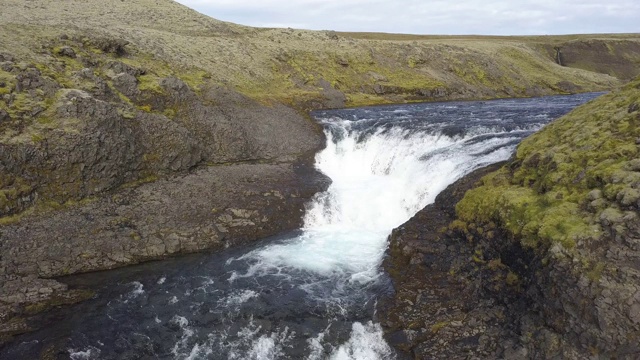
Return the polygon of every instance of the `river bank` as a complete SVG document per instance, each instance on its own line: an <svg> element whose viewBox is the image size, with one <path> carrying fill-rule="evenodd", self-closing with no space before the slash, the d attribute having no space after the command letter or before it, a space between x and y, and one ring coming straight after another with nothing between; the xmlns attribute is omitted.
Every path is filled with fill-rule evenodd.
<svg viewBox="0 0 640 360"><path fill-rule="evenodd" d="M640 131L638 125L638 79L626 86L580 107L523 141L514 156L504 165L481 171L449 187L436 201L393 232L385 267L392 276L397 293L382 310L382 323L387 329L390 342L415 358L446 357L576 359L592 357L633 359L640 355L640 303L638 255L638 150Z"/></svg>

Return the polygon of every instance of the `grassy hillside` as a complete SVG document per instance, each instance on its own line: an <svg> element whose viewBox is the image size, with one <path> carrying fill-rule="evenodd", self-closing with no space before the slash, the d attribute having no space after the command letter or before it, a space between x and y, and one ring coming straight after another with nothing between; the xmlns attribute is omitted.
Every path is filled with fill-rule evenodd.
<svg viewBox="0 0 640 360"><path fill-rule="evenodd" d="M279 101L307 108L421 100L507 97L608 89L621 83L617 77L637 76L640 59L640 47L637 35L586 35L547 37L416 36L406 35L249 28L214 20L171 1L141 0L121 2L33 1L6 0L0 15L0 30L7 35L0 39L0 49L11 49L15 56L48 64L52 61L43 43L63 35L86 37L108 37L127 40L144 52L170 63L175 67L199 68L209 73L213 82L232 88L266 103ZM605 50L621 56L618 63L603 67L608 58L592 56L592 51L601 52L601 48L588 45L595 40L603 45ZM555 48L561 48L565 59L564 66L557 64Z"/></svg>

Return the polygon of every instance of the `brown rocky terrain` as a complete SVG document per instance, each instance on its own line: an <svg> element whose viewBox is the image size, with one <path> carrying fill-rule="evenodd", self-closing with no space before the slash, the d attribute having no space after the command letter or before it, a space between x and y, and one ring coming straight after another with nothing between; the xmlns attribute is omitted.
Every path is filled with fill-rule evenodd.
<svg viewBox="0 0 640 360"><path fill-rule="evenodd" d="M425 37L382 34L354 34L286 29L255 29L214 20L169 0L101 1L4 0L0 14L0 262L0 340L28 329L24 317L55 305L76 301L91 294L70 291L51 278L74 273L106 269L182 253L236 245L299 226L304 201L326 186L326 179L311 168L312 155L324 144L320 128L304 113L308 109L410 101L512 97L611 89L638 73L640 54L638 35L585 35L562 37Z"/></svg>

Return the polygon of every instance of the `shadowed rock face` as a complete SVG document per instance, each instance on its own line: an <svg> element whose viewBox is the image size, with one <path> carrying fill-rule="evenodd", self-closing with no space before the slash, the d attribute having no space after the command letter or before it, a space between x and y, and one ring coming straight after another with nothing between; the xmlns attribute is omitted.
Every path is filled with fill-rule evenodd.
<svg viewBox="0 0 640 360"><path fill-rule="evenodd" d="M7 116L13 119L2 124L4 138L0 142L0 167L3 176L2 185L15 188L0 205L0 216L12 215L27 209L36 199L59 202L77 201L137 180L190 169L198 165L253 161L292 161L321 147L322 139L318 127L292 109L279 105L267 107L233 91L206 84L196 92L178 77L153 78L145 87L133 74L142 79L144 70L136 69L103 56L79 55L73 60L94 63L92 67L83 68L59 79L64 85L41 73L34 64L21 71L15 63L6 77L18 84L7 97ZM31 108L42 108L35 116ZM79 89L62 87L78 85ZM99 65L106 61L105 69Z"/></svg>
<svg viewBox="0 0 640 360"><path fill-rule="evenodd" d="M551 54L555 52L554 56L559 65L608 74L624 80L631 80L640 74L640 69L637 64L632 60L640 50L640 43L631 41L609 41L593 39L591 40L581 40L566 42L556 45L552 51L550 46L546 46L547 51Z"/></svg>
<svg viewBox="0 0 640 360"><path fill-rule="evenodd" d="M41 279L82 272L109 269L175 254L231 247L300 227L305 204L312 195L326 187L329 183L312 169L302 165L254 165L246 164L203 168L187 174L168 178L134 188L126 188L113 192L90 203L28 217L18 224L3 226L2 234L0 265L2 271L2 294L0 298L0 319L10 320L14 313L25 315L38 303L41 308L74 300L85 293L67 292L66 286L55 281ZM18 333L28 329L24 324L15 330L15 323L7 322L0 329L4 333Z"/></svg>

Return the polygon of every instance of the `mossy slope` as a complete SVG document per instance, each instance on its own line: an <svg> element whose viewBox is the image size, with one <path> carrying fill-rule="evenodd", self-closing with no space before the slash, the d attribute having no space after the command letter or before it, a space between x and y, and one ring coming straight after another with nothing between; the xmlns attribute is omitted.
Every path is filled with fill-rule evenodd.
<svg viewBox="0 0 640 360"><path fill-rule="evenodd" d="M640 163L638 146L640 141L640 78L620 89L596 99L554 122L521 143L513 161L497 172L483 178L481 186L469 191L457 206L458 217L463 223L458 222L454 225L462 229L468 225L496 224L521 241L526 246L534 248L560 244L566 249L573 249L577 244L588 246L590 242L599 240L609 230L624 236L627 222L636 220L640 197Z"/></svg>
<svg viewBox="0 0 640 360"><path fill-rule="evenodd" d="M239 26L212 19L171 1L141 0L119 2L33 1L26 5L20 0L6 0L0 15L0 28L11 37L0 38L0 49L11 49L19 56L38 56L39 40L65 34L81 36L91 31L94 35L125 39L145 52L174 65L202 69L211 74L214 83L230 87L265 103L282 102L306 109L329 106L350 106L381 103L441 99L462 99L525 96L608 89L619 84L619 79L638 74L637 64L640 59L638 35L596 35L527 37L423 36L388 34L361 34L285 29L261 29ZM554 57L554 47L565 48L566 66L559 65ZM597 47L581 46L590 42L598 43ZM610 54L617 58L611 63Z"/></svg>

